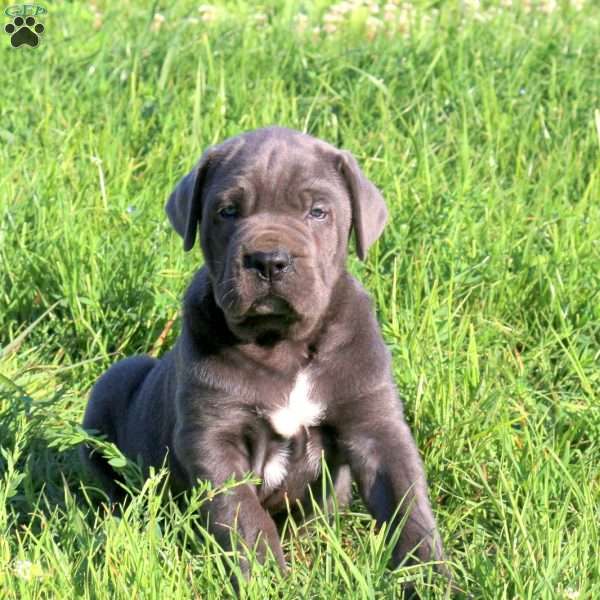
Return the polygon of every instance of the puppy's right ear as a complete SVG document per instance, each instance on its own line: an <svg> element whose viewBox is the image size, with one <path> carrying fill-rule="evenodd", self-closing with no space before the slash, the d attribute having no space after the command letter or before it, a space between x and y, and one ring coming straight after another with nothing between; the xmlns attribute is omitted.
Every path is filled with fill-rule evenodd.
<svg viewBox="0 0 600 600"><path fill-rule="evenodd" d="M211 148L206 151L192 171L182 178L168 199L165 209L172 226L183 239L184 251L189 251L195 244L196 235L202 212L202 192L213 153Z"/></svg>

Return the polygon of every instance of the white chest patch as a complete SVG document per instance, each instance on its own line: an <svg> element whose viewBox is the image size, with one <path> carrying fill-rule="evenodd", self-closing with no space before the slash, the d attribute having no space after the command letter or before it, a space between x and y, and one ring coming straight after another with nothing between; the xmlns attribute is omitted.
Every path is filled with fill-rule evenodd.
<svg viewBox="0 0 600 600"><path fill-rule="evenodd" d="M312 388L309 376L306 372L300 371L296 378L294 386L290 393L287 404L277 409L269 415L269 420L274 430L280 435L286 438L291 438L303 428L314 426L319 423L323 415L323 406L312 398Z"/></svg>

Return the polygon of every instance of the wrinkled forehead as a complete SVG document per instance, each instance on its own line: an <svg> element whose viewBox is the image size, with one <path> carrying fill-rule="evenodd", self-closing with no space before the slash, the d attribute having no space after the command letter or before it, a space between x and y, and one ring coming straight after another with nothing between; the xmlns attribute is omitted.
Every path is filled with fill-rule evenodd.
<svg viewBox="0 0 600 600"><path fill-rule="evenodd" d="M328 197L334 194L339 194L345 189L343 181L335 167L335 157L325 144L320 144L317 140L297 138L293 140L270 139L259 142L247 142L230 149L223 161L218 163L210 187L210 195L214 197L241 196L264 202L291 201L301 195L323 196Z"/></svg>

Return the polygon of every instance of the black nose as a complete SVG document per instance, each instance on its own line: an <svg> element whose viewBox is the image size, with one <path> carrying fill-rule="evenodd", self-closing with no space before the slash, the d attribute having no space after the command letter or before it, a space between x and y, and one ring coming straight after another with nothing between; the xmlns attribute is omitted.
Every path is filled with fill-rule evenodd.
<svg viewBox="0 0 600 600"><path fill-rule="evenodd" d="M281 279L285 273L289 271L292 265L292 258L288 252L282 249L270 252L256 252L244 255L244 268L255 270L261 279L273 281Z"/></svg>

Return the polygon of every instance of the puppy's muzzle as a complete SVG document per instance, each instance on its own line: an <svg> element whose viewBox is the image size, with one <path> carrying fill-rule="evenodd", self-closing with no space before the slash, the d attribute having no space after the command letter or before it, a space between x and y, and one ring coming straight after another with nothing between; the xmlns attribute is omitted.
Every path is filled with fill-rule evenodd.
<svg viewBox="0 0 600 600"><path fill-rule="evenodd" d="M264 281L280 281L288 273L293 269L293 259L289 252L285 249L277 249L277 250L266 252L261 251L243 254L243 265L244 269L255 273L258 278Z"/></svg>

